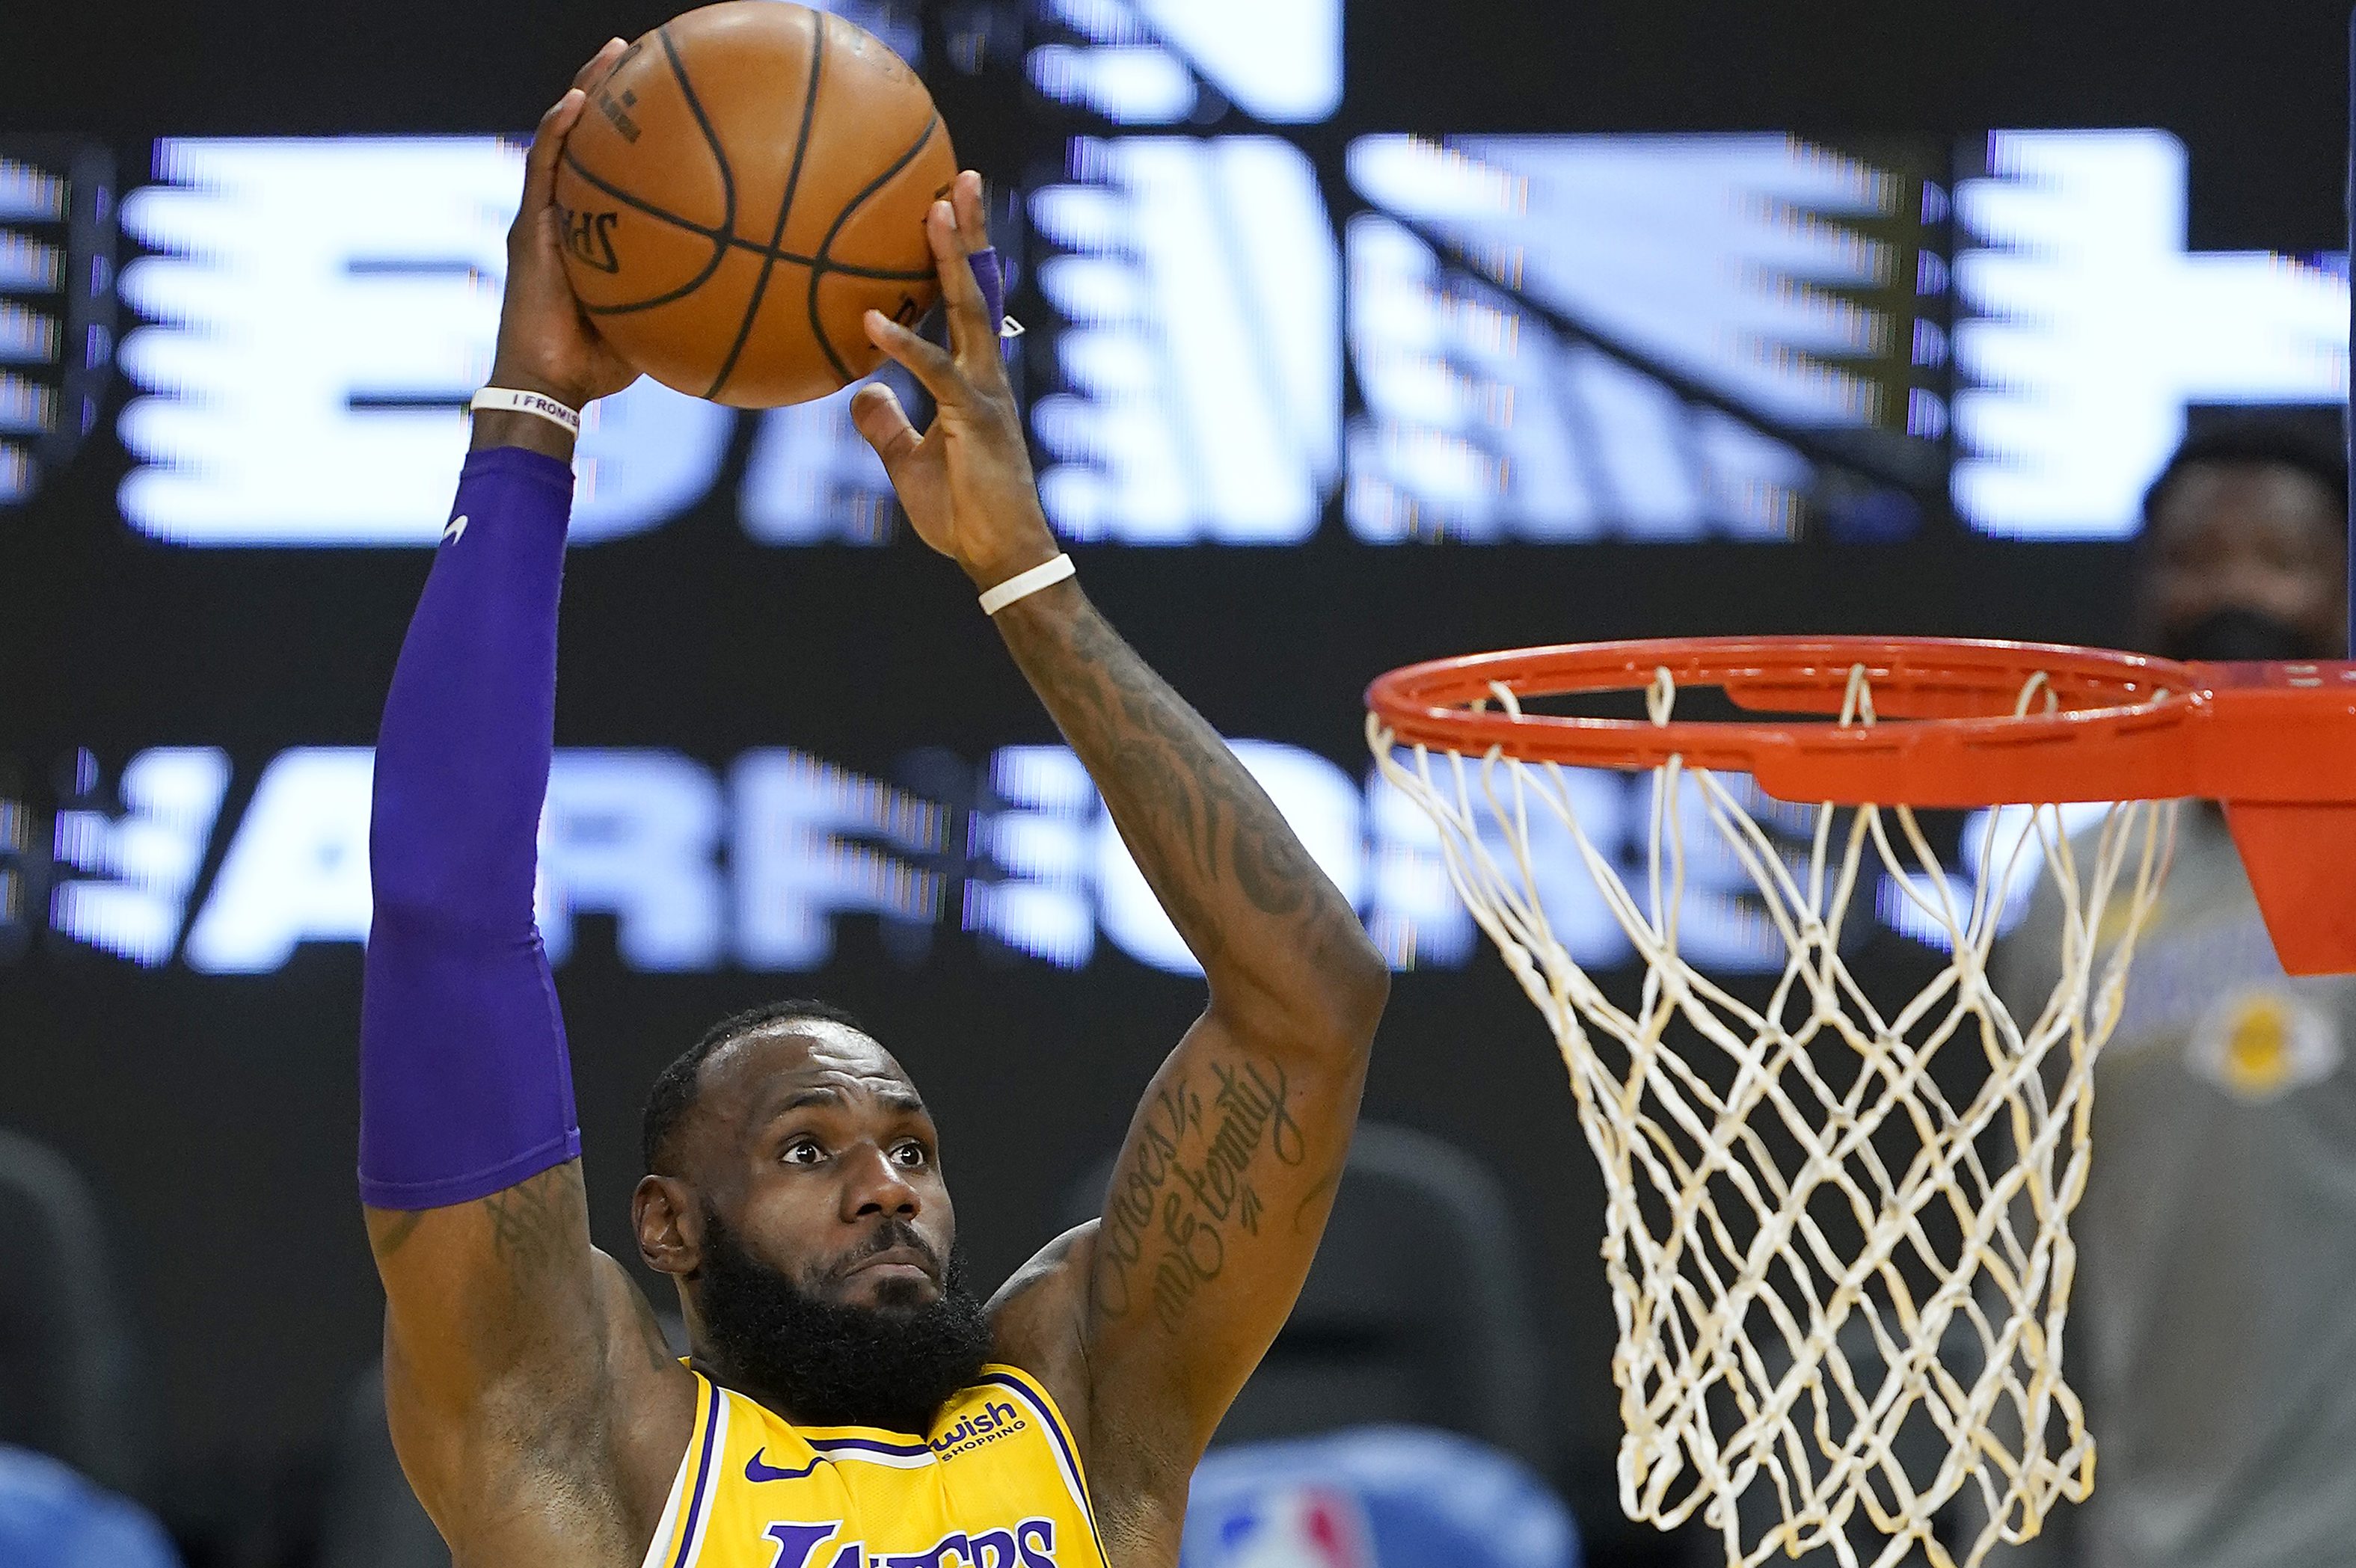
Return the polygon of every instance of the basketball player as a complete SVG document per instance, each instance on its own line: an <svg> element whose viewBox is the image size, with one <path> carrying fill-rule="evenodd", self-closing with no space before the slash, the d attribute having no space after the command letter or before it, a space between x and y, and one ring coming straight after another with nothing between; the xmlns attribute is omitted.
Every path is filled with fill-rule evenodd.
<svg viewBox="0 0 2356 1568"><path fill-rule="evenodd" d="M2356 1030L2356 980L2289 978L2281 972L2221 813L2207 802L2179 807L2175 860L2140 942L2120 1019L2095 1067L2091 1176L2072 1226L2078 1252L2065 1362L2098 1444L2096 1486L2087 1504L2061 1511L2019 1558L2110 1568L2253 1568L2356 1561L2356 1076L2345 1061ZM2336 443L2280 418L2240 421L2196 433L2150 490L2136 592L2152 650L2186 660L2346 657L2347 471ZM2001 952L1997 980L2021 1017L2043 1007L2062 945L2060 899L2046 887L2024 926Z"/></svg>
<svg viewBox="0 0 2356 1568"><path fill-rule="evenodd" d="M1208 975L1208 1007L1152 1078L1120 1152L1103 1218L1054 1241L985 1307L964 1292L943 1155L924 1100L884 1046L833 1009L789 1003L726 1022L663 1074L651 1099L633 1221L641 1260L675 1282L692 1354L674 1360L629 1275L591 1247L562 1025L532 917L536 826L551 762L557 592L572 490L570 411L634 379L588 326L565 283L551 194L555 161L584 100L578 82L541 122L514 229L492 384L553 408L479 414L449 524L402 650L382 720L372 830L375 905L363 1002L361 1179L369 1237L388 1296L385 1362L390 1421L403 1467L461 1565L702 1568L1130 1568L1175 1563L1190 1472L1297 1296L1341 1174L1388 974L1344 902L1217 735L1128 648L1082 594L1044 524L973 256L986 246L979 177L966 173L925 219L947 299L950 347L939 349L873 314L868 332L931 393L939 414L920 436L888 393L871 387L853 405L921 538L970 576L1015 660L1093 775L1134 858Z"/></svg>

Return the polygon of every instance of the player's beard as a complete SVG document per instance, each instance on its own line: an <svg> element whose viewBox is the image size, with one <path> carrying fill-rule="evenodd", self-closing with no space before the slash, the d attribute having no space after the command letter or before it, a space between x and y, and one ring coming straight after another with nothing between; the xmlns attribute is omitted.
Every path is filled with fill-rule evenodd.
<svg viewBox="0 0 2356 1568"><path fill-rule="evenodd" d="M966 1288L964 1255L953 1245L938 1296L921 1303L914 1282L886 1282L874 1307L826 1301L794 1277L752 1255L707 1203L696 1302L714 1367L801 1424L862 1425L922 1435L948 1398L972 1382L988 1359L992 1339L983 1303ZM896 1245L925 1246L911 1227L893 1220L881 1226L859 1257Z"/></svg>

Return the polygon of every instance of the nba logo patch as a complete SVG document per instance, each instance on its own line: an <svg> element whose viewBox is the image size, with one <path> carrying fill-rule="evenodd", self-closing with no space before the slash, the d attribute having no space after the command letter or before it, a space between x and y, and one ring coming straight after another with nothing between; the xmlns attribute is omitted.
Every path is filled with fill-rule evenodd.
<svg viewBox="0 0 2356 1568"><path fill-rule="evenodd" d="M2264 1102L2329 1077L2339 1068L2343 1051L2334 1021L2296 992L2271 987L2254 987L2232 993L2211 1008L2197 1026L2188 1045L2187 1061L2195 1072L2240 1099Z"/></svg>
<svg viewBox="0 0 2356 1568"><path fill-rule="evenodd" d="M1203 1533L1209 1551L1186 1552L1186 1568L1376 1568L1370 1531L1361 1504L1350 1493L1327 1485L1305 1483L1276 1486L1232 1502L1212 1517Z"/></svg>

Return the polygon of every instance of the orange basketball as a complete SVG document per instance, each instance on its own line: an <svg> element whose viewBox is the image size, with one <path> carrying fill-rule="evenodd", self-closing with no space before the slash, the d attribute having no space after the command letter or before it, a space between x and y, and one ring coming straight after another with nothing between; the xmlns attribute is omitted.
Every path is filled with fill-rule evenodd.
<svg viewBox="0 0 2356 1568"><path fill-rule="evenodd" d="M869 373L881 359L861 325L869 307L913 324L938 293L921 218L933 199L946 194L958 168L948 133L916 72L874 37L844 19L781 0L730 0L688 12L637 40L590 93L566 146L556 182L571 280L583 306L613 346L648 375L680 390L739 407L773 407L822 397Z"/></svg>

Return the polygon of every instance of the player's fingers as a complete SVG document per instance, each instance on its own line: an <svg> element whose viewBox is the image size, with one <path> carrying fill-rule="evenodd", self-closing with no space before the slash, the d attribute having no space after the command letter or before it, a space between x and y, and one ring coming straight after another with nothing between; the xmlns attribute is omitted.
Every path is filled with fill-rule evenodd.
<svg viewBox="0 0 2356 1568"><path fill-rule="evenodd" d="M963 403L969 391L951 355L884 315L879 310L866 311L862 323L872 344L912 373L938 405L948 406Z"/></svg>
<svg viewBox="0 0 2356 1568"><path fill-rule="evenodd" d="M556 167L567 133L577 120L585 98L581 89L570 89L544 114L536 129L526 164L526 175L519 213L519 226L528 223L552 201Z"/></svg>
<svg viewBox="0 0 2356 1568"><path fill-rule="evenodd" d="M525 186L519 211L519 229L530 226L537 213L551 204L557 166L567 137L585 105L587 85L608 71L628 46L616 37L606 43L576 74L573 85L543 115L534 133L527 159Z"/></svg>
<svg viewBox="0 0 2356 1568"><path fill-rule="evenodd" d="M572 85L585 91L593 83L607 73L627 47L624 39L616 37L608 40L577 72Z"/></svg>
<svg viewBox="0 0 2356 1568"><path fill-rule="evenodd" d="M996 324L989 319L988 306L970 263L970 254L980 245L969 242L959 228L951 202L944 200L934 202L926 213L926 226L943 290L950 348L960 366L977 365L983 356L995 364Z"/></svg>
<svg viewBox="0 0 2356 1568"><path fill-rule="evenodd" d="M873 382L856 392L850 406L853 426L876 452L888 476L896 478L901 464L916 452L922 442L891 389Z"/></svg>
<svg viewBox="0 0 2356 1568"><path fill-rule="evenodd" d="M984 187L981 176L975 170L961 171L952 184L950 199L958 231L969 254L987 249L990 243Z"/></svg>

